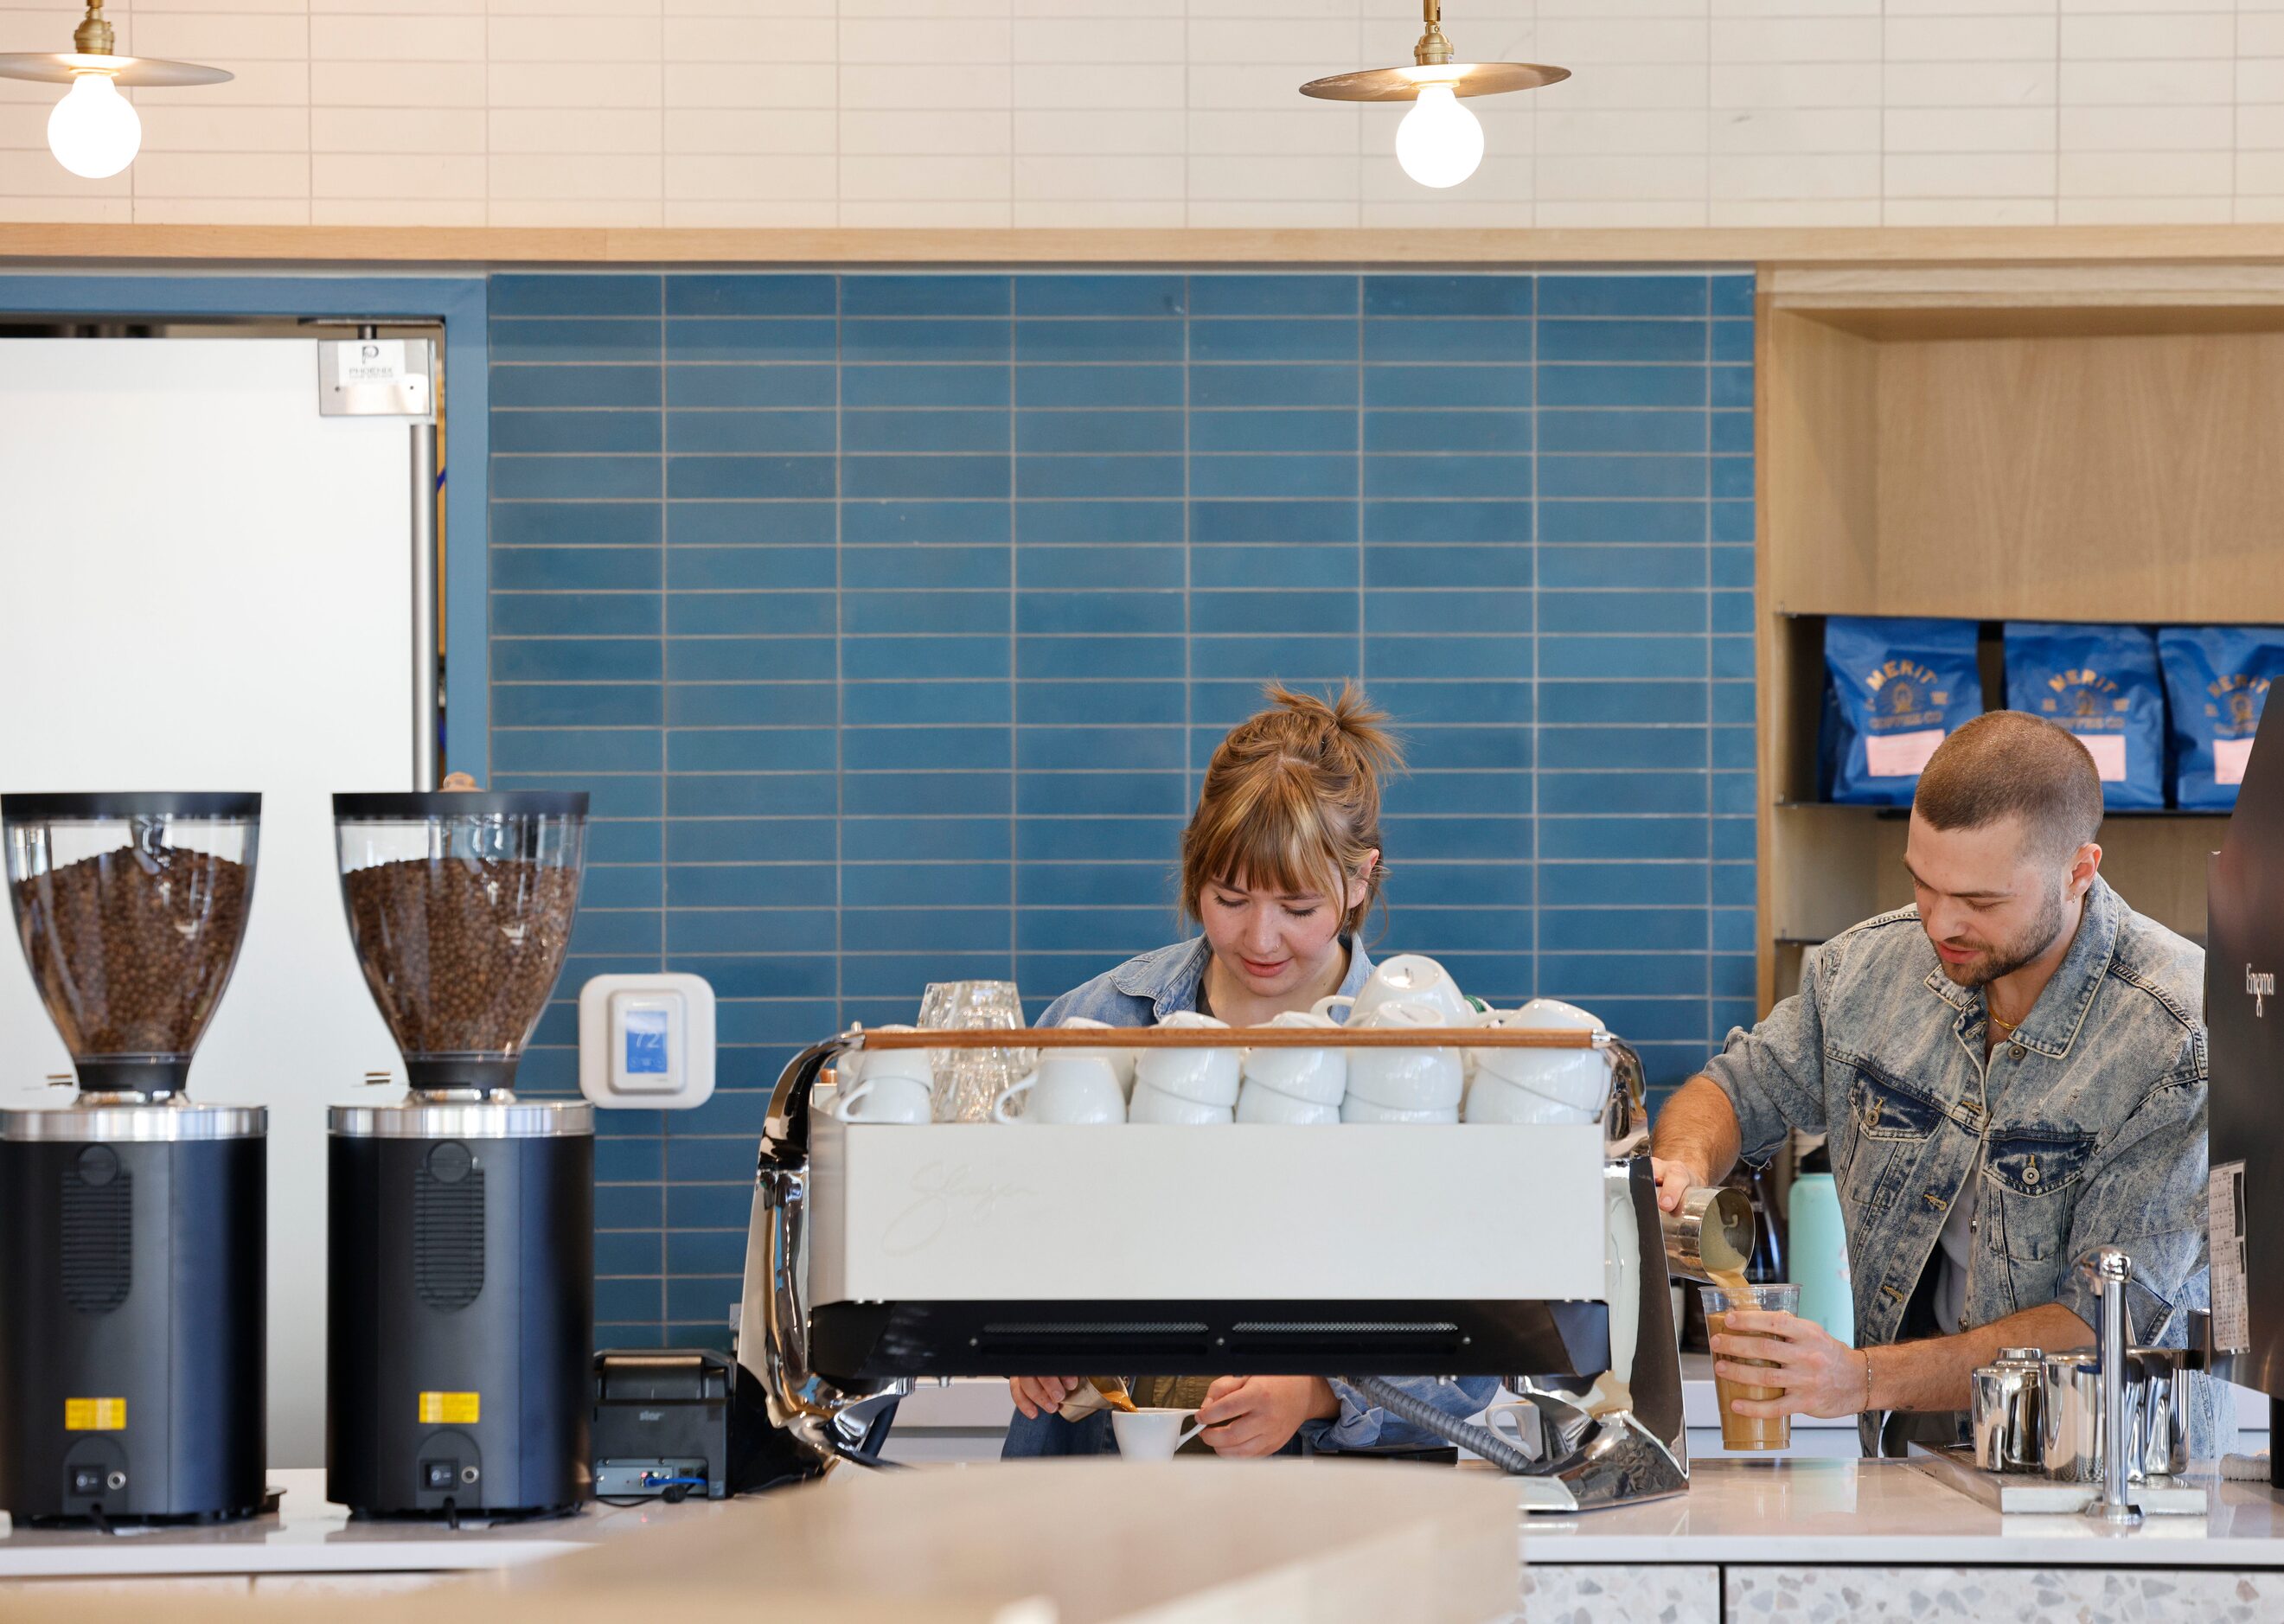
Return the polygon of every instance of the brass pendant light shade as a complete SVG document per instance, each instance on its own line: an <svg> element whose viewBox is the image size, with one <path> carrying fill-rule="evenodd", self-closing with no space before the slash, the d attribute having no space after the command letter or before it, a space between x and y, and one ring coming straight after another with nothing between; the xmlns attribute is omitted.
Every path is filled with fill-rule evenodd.
<svg viewBox="0 0 2284 1624"><path fill-rule="evenodd" d="M1425 31L1416 45L1413 65L1333 74L1301 85L1301 94L1322 99L1360 102L1415 101L1425 86L1448 87L1455 97L1464 98L1542 88L1570 77L1569 69L1559 66L1511 62L1475 63L1455 61L1451 43L1441 29L1441 0L1423 0Z"/></svg>
<svg viewBox="0 0 2284 1624"><path fill-rule="evenodd" d="M74 51L56 53L0 53L0 77L67 85L90 74L107 76L117 87L183 87L225 82L235 76L226 70L199 65L116 55L113 26L102 12L103 0L90 0L87 12L74 33Z"/></svg>

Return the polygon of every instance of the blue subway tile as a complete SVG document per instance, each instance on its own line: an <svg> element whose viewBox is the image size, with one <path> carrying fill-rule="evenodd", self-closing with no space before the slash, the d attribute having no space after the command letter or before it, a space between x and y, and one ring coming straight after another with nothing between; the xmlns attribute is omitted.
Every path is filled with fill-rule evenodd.
<svg viewBox="0 0 2284 1624"><path fill-rule="evenodd" d="M662 722L662 699L660 686L575 683L530 684L497 683L492 690L491 715L493 727L655 727Z"/></svg>
<svg viewBox="0 0 2284 1624"><path fill-rule="evenodd" d="M1710 504L1710 538L1713 543L1746 545L1753 544L1756 535L1755 505L1750 500L1716 500Z"/></svg>
<svg viewBox="0 0 2284 1624"><path fill-rule="evenodd" d="M1178 545L1185 540L1185 512L1180 503L1161 499L1077 499L1019 502L1013 508L1014 537L1021 545L1083 546L1108 549L1131 546Z"/></svg>
<svg viewBox="0 0 2284 1624"><path fill-rule="evenodd" d="M843 856L845 863L888 862L1006 862L1012 857L1010 828L1005 817L939 815L930 808L924 816L911 808L900 808L889 813L872 816L853 815L843 822Z"/></svg>
<svg viewBox="0 0 2284 1624"><path fill-rule="evenodd" d="M499 454L607 453L612 454L656 453L661 448L659 416L653 411L578 410L500 410L491 417L491 449Z"/></svg>
<svg viewBox="0 0 2284 1624"><path fill-rule="evenodd" d="M795 681L813 678L833 669L834 643L830 635L819 636L674 638L666 644L667 675L671 681L708 682Z"/></svg>
<svg viewBox="0 0 2284 1624"><path fill-rule="evenodd" d="M1537 368L1537 403L1541 408L1702 409L1708 403L1709 371L1703 365L1560 365L1543 363Z"/></svg>
<svg viewBox="0 0 2284 1624"><path fill-rule="evenodd" d="M682 273L665 277L665 308L668 315L677 316L835 316L838 294L833 276L795 273Z"/></svg>
<svg viewBox="0 0 2284 1624"><path fill-rule="evenodd" d="M1353 500L1263 502L1242 501L1199 501L1190 504L1190 540L1198 545L1301 543L1321 544L1353 541L1357 535L1358 508Z"/></svg>
<svg viewBox="0 0 2284 1624"><path fill-rule="evenodd" d="M1194 550L1190 560L1190 584L1193 589L1357 587L1360 579L1357 549L1353 543L1320 545L1287 544L1256 546L1228 545Z"/></svg>
<svg viewBox="0 0 2284 1624"><path fill-rule="evenodd" d="M1014 311L1018 316L1181 316L1186 303L1185 278L1177 274L1062 274L1021 275L1014 278Z"/></svg>
<svg viewBox="0 0 2284 1624"><path fill-rule="evenodd" d="M1537 459L1542 496L1553 499L1667 498L1708 495L1710 458L1701 456L1557 456L1543 454Z"/></svg>
<svg viewBox="0 0 2284 1624"><path fill-rule="evenodd" d="M1179 773L1068 772L1019 772L1014 778L1016 812L1028 817L1121 816L1155 814L1177 816L1187 811L1184 777Z"/></svg>
<svg viewBox="0 0 2284 1624"><path fill-rule="evenodd" d="M1035 365L1050 363L1128 365L1180 363L1185 356L1185 331L1182 324L1155 320L1019 320L1014 325L1014 355L1018 364Z"/></svg>
<svg viewBox="0 0 2284 1624"><path fill-rule="evenodd" d="M1373 634L1443 633L1454 634L1527 632L1532 629L1534 594L1527 590L1485 589L1470 591L1388 590L1365 595L1365 624Z"/></svg>
<svg viewBox="0 0 2284 1624"><path fill-rule="evenodd" d="M913 273L848 275L841 279L841 312L846 316L983 316L1008 315L1012 308L1012 279L1001 275Z"/></svg>
<svg viewBox="0 0 2284 1624"><path fill-rule="evenodd" d="M1527 728L1476 726L1414 726L1405 732L1407 761L1412 772L1418 775L1483 771L1528 771L1534 762L1531 733Z"/></svg>
<svg viewBox="0 0 2284 1624"><path fill-rule="evenodd" d="M841 673L847 681L1004 678L1009 675L1011 660L1010 639L1004 636L970 636L884 635L845 637L841 646Z"/></svg>
<svg viewBox="0 0 2284 1624"><path fill-rule="evenodd" d="M1010 492L1010 457L1002 453L988 456L849 456L842 458L841 488L849 499L1004 499Z"/></svg>
<svg viewBox="0 0 2284 1624"><path fill-rule="evenodd" d="M827 364L670 364L664 369L665 403L676 409L831 409L836 402L836 371Z"/></svg>
<svg viewBox="0 0 2284 1624"><path fill-rule="evenodd" d="M1223 619L1245 629L1228 635L1200 635L1193 639L1190 671L1200 679L1248 679L1285 682L1335 681L1357 670L1358 644L1357 635L1311 635L1261 629L1240 612L1243 605L1231 605ZM1346 597L1353 605L1354 595L1334 593L1328 597Z"/></svg>
<svg viewBox="0 0 2284 1624"><path fill-rule="evenodd" d="M778 728L708 727L669 730L667 737L667 767L669 773L766 772L832 772L836 765L837 738L833 728Z"/></svg>
<svg viewBox="0 0 2284 1624"><path fill-rule="evenodd" d="M1538 315L1550 317L1701 317L1708 314L1709 278L1702 275L1543 275L1538 280Z"/></svg>
<svg viewBox="0 0 2284 1624"><path fill-rule="evenodd" d="M1530 452L1534 446L1533 414L1522 411L1369 411L1364 418L1364 447L1369 453Z"/></svg>
<svg viewBox="0 0 2284 1624"><path fill-rule="evenodd" d="M655 499L661 495L661 461L656 456L494 456L490 460L490 492L497 498L573 502Z"/></svg>
<svg viewBox="0 0 2284 1624"><path fill-rule="evenodd" d="M796 410L676 410L667 414L665 449L678 454L832 454L836 449L835 418L831 412Z"/></svg>
<svg viewBox="0 0 2284 1624"><path fill-rule="evenodd" d="M1077 409L1147 409L1178 410L1185 402L1185 371L1178 365L1157 364L1130 365L1060 363L1054 364L1019 365L1014 371L1013 399L1018 407L1032 410Z"/></svg>
<svg viewBox="0 0 2284 1624"><path fill-rule="evenodd" d="M685 816L757 817L830 816L836 808L836 785L833 773L825 772L670 774L667 785L667 811L669 818Z"/></svg>
<svg viewBox="0 0 2284 1624"><path fill-rule="evenodd" d="M1364 489L1368 496L1378 497L1521 497L1531 495L1535 458L1524 456L1455 454L1430 456L1370 455L1364 458Z"/></svg>
<svg viewBox="0 0 2284 1624"><path fill-rule="evenodd" d="M850 773L844 776L843 807L845 816L900 816L923 810L943 816L1003 816L1012 810L1009 777L1005 772L915 771Z"/></svg>
<svg viewBox="0 0 2284 1624"><path fill-rule="evenodd" d="M1193 370L1188 378L1188 402L1193 409L1330 408L1355 404L1358 399L1358 370L1351 359L1334 364L1308 363L1221 364Z"/></svg>
<svg viewBox="0 0 2284 1624"><path fill-rule="evenodd" d="M734 591L674 592L666 597L666 627L670 637L792 636L831 631L836 602L831 591Z"/></svg>
<svg viewBox="0 0 2284 1624"><path fill-rule="evenodd" d="M1533 324L1526 319L1453 317L1405 320L1367 320L1364 324L1364 357L1369 363L1527 363L1533 359Z"/></svg>
<svg viewBox="0 0 2284 1624"><path fill-rule="evenodd" d="M969 545L846 545L841 550L842 587L845 590L880 589L917 590L967 589L1005 590L1011 585L1011 550L1005 543Z"/></svg>
<svg viewBox="0 0 2284 1624"><path fill-rule="evenodd" d="M878 590L844 592L841 605L841 627L843 633L859 635L913 634L1005 634L1010 630L1011 613L1008 596L1002 592L946 592Z"/></svg>
<svg viewBox="0 0 2284 1624"><path fill-rule="evenodd" d="M1533 533L1531 504L1520 500L1466 501L1436 499L1419 501L1374 501L1365 503L1361 519L1365 541L1390 544L1428 543L1514 544L1529 543Z"/></svg>
<svg viewBox="0 0 2284 1624"><path fill-rule="evenodd" d="M957 681L849 683L841 685L841 722L850 728L901 724L967 723L1006 723L1013 721L1013 700L1005 679L992 682Z"/></svg>
<svg viewBox="0 0 2284 1624"><path fill-rule="evenodd" d="M1550 678L1607 679L1614 670L1639 678L1706 678L1709 659L1708 637L1686 636L1548 635L1538 640L1541 675Z"/></svg>
<svg viewBox="0 0 2284 1624"><path fill-rule="evenodd" d="M1003 906L990 909L964 909L943 907L881 909L844 908L841 915L843 950L849 953L943 953L986 952L1006 948L1012 937L1012 909Z"/></svg>
<svg viewBox="0 0 2284 1624"><path fill-rule="evenodd" d="M1599 319L1541 319L1537 324L1537 359L1542 363L1649 363L1705 362L1709 357L1708 324L1694 321Z"/></svg>
<svg viewBox="0 0 2284 1624"><path fill-rule="evenodd" d="M578 317L658 316L661 308L661 278L656 275L608 275L590 273L496 273L487 279L486 304L492 317L574 316Z"/></svg>
<svg viewBox="0 0 2284 1624"><path fill-rule="evenodd" d="M1083 682L1018 682L1015 689L1015 720L1024 725L1083 725L1091 722L1179 724L1184 721L1185 690L1183 683L1170 679Z"/></svg>
<svg viewBox="0 0 2284 1624"><path fill-rule="evenodd" d="M661 596L655 592L497 592L492 601L492 630L506 636L607 636L645 633L655 636L661 628Z"/></svg>
<svg viewBox="0 0 2284 1624"><path fill-rule="evenodd" d="M1533 368L1524 364L1452 366L1374 363L1363 369L1363 404L1382 410L1477 410L1530 408L1537 401Z"/></svg>
<svg viewBox="0 0 2284 1624"><path fill-rule="evenodd" d="M489 369L489 403L493 410L535 409L559 410L586 408L632 410L656 409L661 400L661 374L656 365L498 365Z"/></svg>
<svg viewBox="0 0 2284 1624"><path fill-rule="evenodd" d="M1446 680L1470 678L1490 681L1525 681L1533 675L1537 659L1527 621L1506 634L1459 635L1446 633L1408 635L1374 634L1365 640L1365 661L1376 678Z"/></svg>
<svg viewBox="0 0 2284 1624"><path fill-rule="evenodd" d="M490 505L489 540L494 546L563 546L580 545L657 546L661 535L661 509L655 503L571 504L558 502L520 502L495 500Z"/></svg>
<svg viewBox="0 0 2284 1624"><path fill-rule="evenodd" d="M838 535L838 509L829 501L755 500L669 504L665 511L667 539L671 545L722 546L831 546Z"/></svg>
<svg viewBox="0 0 2284 1624"><path fill-rule="evenodd" d="M1717 320L1711 324L1710 359L1717 363L1745 363L1754 360L1754 325L1750 321Z"/></svg>
<svg viewBox="0 0 2284 1624"><path fill-rule="evenodd" d="M1756 277L1750 273L1714 275L1711 278L1711 315L1724 317L1751 317L1754 314L1754 303L1756 288Z"/></svg>
<svg viewBox="0 0 2284 1624"><path fill-rule="evenodd" d="M661 550L655 547L494 547L489 555L491 585L495 590L654 589L661 584Z"/></svg>
<svg viewBox="0 0 2284 1624"><path fill-rule="evenodd" d="M841 539L849 546L908 544L977 545L1007 542L1011 532L1012 511L1005 502L961 500L849 501L841 506Z"/></svg>
<svg viewBox="0 0 2284 1624"><path fill-rule="evenodd" d="M1702 589L1707 583L1706 549L1693 547L1659 547L1607 544L1600 546L1543 545L1537 550L1541 584L1551 589L1602 588Z"/></svg>
<svg viewBox="0 0 2284 1624"><path fill-rule="evenodd" d="M1014 433L1018 454L1072 453L1178 453L1185 448L1185 421L1181 412L1154 410L1079 411L1070 410L1025 410L1016 413Z"/></svg>
<svg viewBox="0 0 2284 1624"><path fill-rule="evenodd" d="M1115 759L1135 772L1179 771L1183 765L1183 742L1180 730L1171 727L1129 727L1098 723L1070 727L1024 727L1015 730L1015 766L1021 771L1082 770L1098 766L1106 759Z"/></svg>
<svg viewBox="0 0 2284 1624"><path fill-rule="evenodd" d="M1548 771L1637 769L1700 769L1708 765L1707 732L1702 726L1604 726L1600 727L1547 727L1540 730L1539 766Z"/></svg>
<svg viewBox="0 0 2284 1624"><path fill-rule="evenodd" d="M1175 546L1117 545L1107 538L1094 546L1028 545L1018 548L1014 556L1018 589L1037 591L1077 589L1141 590L1179 590L1184 583L1186 550Z"/></svg>
<svg viewBox="0 0 2284 1624"><path fill-rule="evenodd" d="M492 741L493 769L503 773L654 772L660 767L661 740L656 729L575 727L532 729L501 728L495 730Z"/></svg>
<svg viewBox="0 0 2284 1624"><path fill-rule="evenodd" d="M1715 409L1749 410L1755 407L1755 375L1752 367L1730 364L1709 368L1710 388L1709 404Z"/></svg>
<svg viewBox="0 0 2284 1624"><path fill-rule="evenodd" d="M1334 497L1357 491L1359 466L1354 455L1210 455L1193 452L1188 461L1188 490L1199 499L1255 498L1304 499Z"/></svg>
<svg viewBox="0 0 2284 1624"><path fill-rule="evenodd" d="M819 363L833 361L836 352L836 324L829 319L774 318L676 318L664 323L664 354L669 362L791 363Z"/></svg>
<svg viewBox="0 0 2284 1624"><path fill-rule="evenodd" d="M1707 720L1708 688L1705 683L1668 680L1629 680L1574 681L1549 680L1539 684L1539 719L1548 725L1701 724Z"/></svg>
<svg viewBox="0 0 2284 1624"><path fill-rule="evenodd" d="M1023 457L1015 464L1016 493L1021 497L1034 499L1091 496L1175 498L1185 494L1184 466L1181 457L1162 456L1068 456Z"/></svg>
<svg viewBox="0 0 2284 1624"><path fill-rule="evenodd" d="M825 456L800 457L672 456L667 459L666 493L677 499L802 499L829 498L835 493L836 460Z"/></svg>
<svg viewBox="0 0 2284 1624"><path fill-rule="evenodd" d="M1185 601L1178 592L1070 589L1047 593L1026 592L1017 595L1014 628L1020 635L1116 635L1179 634L1185 629Z"/></svg>
<svg viewBox="0 0 2284 1624"><path fill-rule="evenodd" d="M1353 363L1360 355L1360 325L1356 320L1286 319L1261 321L1193 323L1190 331L1190 358L1193 363L1281 362L1286 363L1342 361Z"/></svg>
<svg viewBox="0 0 2284 1624"><path fill-rule="evenodd" d="M1749 414L1737 411L1720 411L1709 415L1709 447L1715 454L1724 456L1750 456L1755 449L1753 419Z"/></svg>
<svg viewBox="0 0 2284 1624"><path fill-rule="evenodd" d="M520 637L495 635L490 648L492 679L500 683L595 682L626 683L656 680L663 674L663 645L655 638Z"/></svg>
<svg viewBox="0 0 2284 1624"><path fill-rule="evenodd" d="M901 319L844 320L840 325L841 355L848 362L944 363L990 362L1004 367L1013 355L1012 324L1005 320L929 318L919 320Z"/></svg>
<svg viewBox="0 0 2284 1624"><path fill-rule="evenodd" d="M1449 862L1514 862L1529 860L1533 853L1532 819L1527 816L1401 816L1386 818L1384 827L1391 849Z"/></svg>
<svg viewBox="0 0 2284 1624"><path fill-rule="evenodd" d="M1185 674L1185 639L1174 636L1022 636L1015 641L1015 671L1020 679L1044 681L1071 678L1176 678Z"/></svg>
<svg viewBox="0 0 2284 1624"><path fill-rule="evenodd" d="M1359 594L1354 590L1321 590L1285 589L1268 591L1193 591L1191 596L1190 625L1194 635L1260 635L1269 638L1281 635L1354 635L1359 624Z"/></svg>
<svg viewBox="0 0 2284 1624"><path fill-rule="evenodd" d="M718 955L750 955L757 950L835 952L839 945L839 916L837 907L741 909L729 904L738 893L733 878L743 871L731 867L677 871L677 900L685 904L669 912L667 918L667 952L677 958Z"/></svg>
<svg viewBox="0 0 2284 1624"><path fill-rule="evenodd" d="M1388 274L1364 277L1364 312L1368 316L1530 316L1534 307L1533 278L1525 275L1486 274L1437 275Z"/></svg>
<svg viewBox="0 0 2284 1624"><path fill-rule="evenodd" d="M667 585L679 592L809 589L831 591L836 584L837 553L828 546L676 546L667 551Z"/></svg>
<svg viewBox="0 0 2284 1624"><path fill-rule="evenodd" d="M1401 682L1374 682L1374 697L1388 707L1400 731L1416 723L1529 725L1537 716L1532 685L1520 681L1485 682L1412 679Z"/></svg>
<svg viewBox="0 0 2284 1624"><path fill-rule="evenodd" d="M1750 457L1717 456L1711 458L1711 494L1716 499L1736 500L1751 498L1755 495L1754 462Z"/></svg>
<svg viewBox="0 0 2284 1624"><path fill-rule="evenodd" d="M1701 632L1707 629L1707 601L1702 591L1645 589L1541 591L1538 601L1538 628L1545 633L1678 633Z"/></svg>
<svg viewBox="0 0 2284 1624"><path fill-rule="evenodd" d="M847 728L841 734L842 761L846 771L954 771L1013 768L1012 730L1006 726L939 725L860 727Z"/></svg>
<svg viewBox="0 0 2284 1624"><path fill-rule="evenodd" d="M1003 408L1011 403L1008 372L1004 362L1000 364L929 364L848 365L841 369L841 402L847 408Z"/></svg>
<svg viewBox="0 0 2284 1624"><path fill-rule="evenodd" d="M681 727L832 727L838 720L838 694L830 681L798 683L669 683L664 691L665 720L671 725Z"/></svg>
<svg viewBox="0 0 2284 1624"><path fill-rule="evenodd" d="M846 454L975 453L1005 455L1010 447L1010 418L1000 410L849 410L841 413L841 449Z"/></svg>
<svg viewBox="0 0 2284 1624"><path fill-rule="evenodd" d="M841 905L851 908L935 907L955 908L1005 907L1013 893L1011 865L1005 863L847 863L841 871Z"/></svg>
<svg viewBox="0 0 2284 1624"><path fill-rule="evenodd" d="M1208 317L1248 316L1261 317L1352 315L1358 309L1360 279L1353 275L1271 274L1195 274L1189 278L1189 308L1193 316Z"/></svg>
<svg viewBox="0 0 2284 1624"><path fill-rule="evenodd" d="M1538 449L1543 454L1584 453L1704 453L1708 449L1708 417L1701 411L1584 410L1542 410L1537 413Z"/></svg>
<svg viewBox="0 0 2284 1624"><path fill-rule="evenodd" d="M662 321L653 318L496 320L489 326L489 357L494 364L519 363L584 363L646 362L656 365L662 353Z"/></svg>
<svg viewBox="0 0 2284 1624"><path fill-rule="evenodd" d="M1537 505L1541 543L1570 543L1701 544L1707 538L1708 504L1702 501L1631 500L1543 500Z"/></svg>
<svg viewBox="0 0 2284 1624"><path fill-rule="evenodd" d="M1184 808L1177 802L1168 816L1101 816L1067 820L1052 816L1018 818L1016 837L1021 855L1027 862L1083 865L1119 862L1156 863L1162 871L1170 854L1177 849Z"/></svg>

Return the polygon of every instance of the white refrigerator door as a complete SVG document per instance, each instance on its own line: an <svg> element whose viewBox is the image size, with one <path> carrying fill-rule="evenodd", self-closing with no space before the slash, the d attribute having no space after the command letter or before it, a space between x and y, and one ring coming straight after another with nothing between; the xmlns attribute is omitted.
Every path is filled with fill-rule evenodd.
<svg viewBox="0 0 2284 1624"><path fill-rule="evenodd" d="M402 1066L357 972L344 922L332 843L332 792L411 787L411 431L405 419L320 418L315 340L0 340L0 791L255 790L264 796L255 886L245 949L189 1074L192 1098L270 1107L269 1458L281 1467L323 1462L326 1105L351 1097L364 1073ZM17 1104L70 1063L13 946L0 946L0 1104Z"/></svg>

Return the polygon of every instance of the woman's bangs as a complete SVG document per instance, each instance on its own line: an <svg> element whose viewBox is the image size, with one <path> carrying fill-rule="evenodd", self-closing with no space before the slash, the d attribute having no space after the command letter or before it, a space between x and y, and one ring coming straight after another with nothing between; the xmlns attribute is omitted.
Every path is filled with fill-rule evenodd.
<svg viewBox="0 0 2284 1624"><path fill-rule="evenodd" d="M1270 890L1287 896L1319 895L1337 907L1344 905L1339 862L1309 801L1294 802L1275 795L1251 797L1208 832L1196 866L1211 882L1241 889Z"/></svg>

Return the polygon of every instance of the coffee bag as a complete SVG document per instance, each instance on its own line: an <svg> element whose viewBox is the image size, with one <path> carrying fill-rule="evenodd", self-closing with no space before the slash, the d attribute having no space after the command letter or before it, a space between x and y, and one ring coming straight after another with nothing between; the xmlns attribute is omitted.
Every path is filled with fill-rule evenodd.
<svg viewBox="0 0 2284 1624"><path fill-rule="evenodd" d="M2163 628L2157 639L2170 705L2176 804L2184 809L2225 809L2233 806L2272 679L2284 673L2284 628L2270 627Z"/></svg>
<svg viewBox="0 0 2284 1624"><path fill-rule="evenodd" d="M2077 737L2092 757L2102 781L2104 803L2109 808L2155 809L2165 805L2163 692L2155 636L2145 627L2010 622L2003 629L2007 706L2056 723Z"/></svg>
<svg viewBox="0 0 2284 1624"><path fill-rule="evenodd" d="M1824 749L1829 762L1829 800L1858 804L1908 805L1921 770L1941 740L1983 708L1976 654L1977 623L1968 621L1834 616L1826 623L1825 649L1828 691Z"/></svg>

